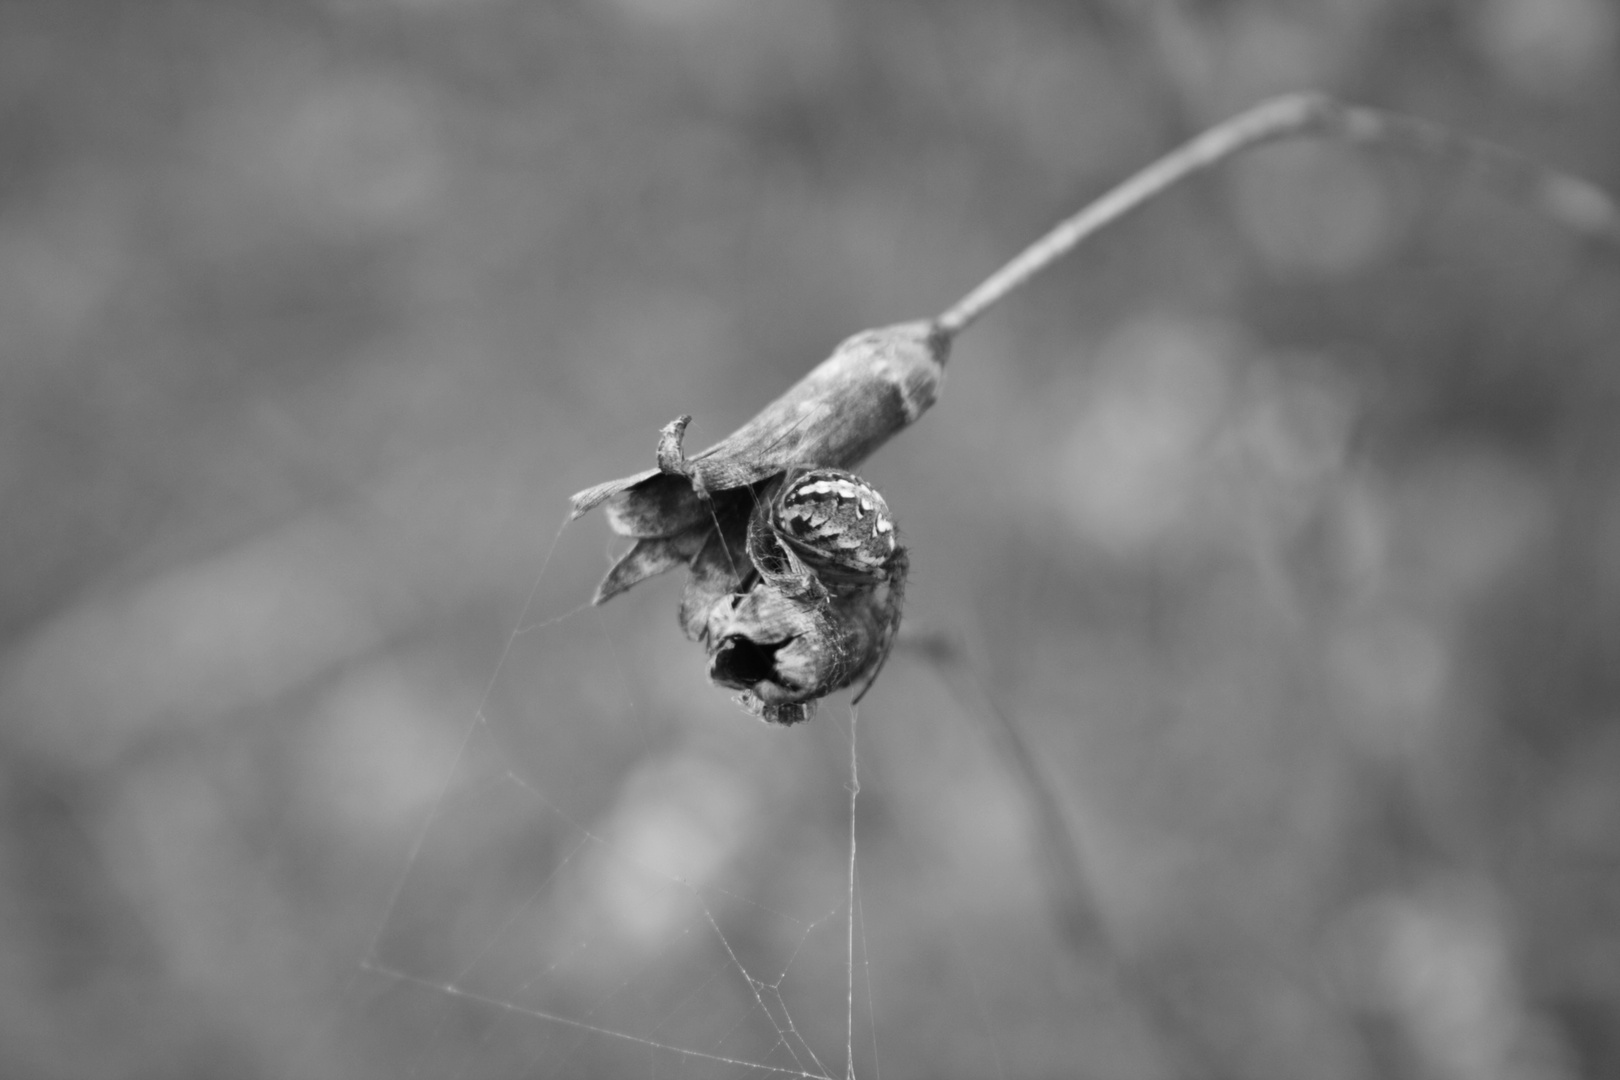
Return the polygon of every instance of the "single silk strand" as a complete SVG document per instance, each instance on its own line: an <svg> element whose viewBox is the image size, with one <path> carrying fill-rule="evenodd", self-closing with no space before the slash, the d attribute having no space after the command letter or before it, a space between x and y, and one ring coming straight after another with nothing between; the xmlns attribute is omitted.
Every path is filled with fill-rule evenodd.
<svg viewBox="0 0 1620 1080"><path fill-rule="evenodd" d="M853 1054L854 1028L853 1024L855 979L854 952L856 862L856 807L859 790L857 744L858 708L852 708L850 734L850 829L848 891L847 952L846 1080L856 1080Z"/></svg>

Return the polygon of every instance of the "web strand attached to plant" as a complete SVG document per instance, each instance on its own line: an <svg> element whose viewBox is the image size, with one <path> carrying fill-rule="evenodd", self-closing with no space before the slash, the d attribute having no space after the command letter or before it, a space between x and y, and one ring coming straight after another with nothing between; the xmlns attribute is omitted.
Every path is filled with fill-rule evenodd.
<svg viewBox="0 0 1620 1080"><path fill-rule="evenodd" d="M648 1052L655 1075L667 1075L661 1059L678 1072L832 1079L834 1073L814 1044L826 1035L802 1030L789 999L831 990L786 986L808 948L842 911L847 912L842 970L847 1079L855 1076L855 937L858 899L854 843L858 761L853 708L849 732L850 848L845 896L813 918L792 914L711 881L692 881L661 866L635 843L601 830L599 809L574 809L522 768L522 755L492 721L506 677L518 678L520 649L558 632L578 636L574 628L595 609L580 603L552 616L536 615L566 526L554 536L468 719L460 729L444 774L413 833L358 970L387 984L385 999L403 990L424 992L442 1015L429 1031L448 1042L463 1006L483 1015L481 1033L458 1046L463 1056L444 1075L482 1075L480 1055L535 1041L520 1025L545 1027L537 1062L548 1074L583 1068L604 1042ZM473 900L459 911L458 882L441 880L435 857L460 815L500 817L499 808L516 797L559 836L542 868L505 911L487 921ZM590 877L620 873L696 910L657 932L643 959L625 961L606 931L557 926L555 897ZM599 620L606 647L598 654L612 666L647 747L656 737L630 677L634 667L621 652L625 635ZM725 923L740 911L771 927L791 947L763 972L752 940L747 956ZM429 937L442 933L449 942L447 963L430 962L431 948L418 946L418 892L447 893L449 901L428 914ZM684 984L687 994L659 999L660 981L693 965L693 941L707 935L719 960ZM518 979L499 982L517 942L551 936L559 944ZM747 1008L700 1017L701 1041L691 1041L688 999L746 1001ZM479 836L471 831L457 850L458 858L477 864ZM534 1003L548 993L577 1002L571 1011ZM608 980L592 993L576 989L582 972ZM409 1075L438 1075L430 1062L411 1062ZM482 927L472 937L458 933L461 921ZM647 1012L643 1000L664 1002Z"/></svg>
<svg viewBox="0 0 1620 1080"><path fill-rule="evenodd" d="M854 950L856 915L856 895L857 847L856 843L857 801L860 789L858 767L858 708L852 707L850 715L849 846L847 960L847 1013L846 1074L847 1080L855 1080L854 1055L854 1019L855 977Z"/></svg>

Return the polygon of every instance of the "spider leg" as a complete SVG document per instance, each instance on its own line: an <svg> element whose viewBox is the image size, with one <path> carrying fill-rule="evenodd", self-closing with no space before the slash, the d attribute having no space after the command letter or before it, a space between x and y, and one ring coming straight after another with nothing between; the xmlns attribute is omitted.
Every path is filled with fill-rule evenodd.
<svg viewBox="0 0 1620 1080"><path fill-rule="evenodd" d="M771 522L768 514L756 509L749 523L747 544L749 557L763 580L793 596L820 604L827 600L827 590L813 568L805 562L796 548Z"/></svg>
<svg viewBox="0 0 1620 1080"><path fill-rule="evenodd" d="M852 705L857 705L872 687L885 665L892 651L902 617L905 581L909 570L909 559L905 547L897 547L889 567L889 594L885 602L889 616L879 646L878 656L864 683L852 698Z"/></svg>

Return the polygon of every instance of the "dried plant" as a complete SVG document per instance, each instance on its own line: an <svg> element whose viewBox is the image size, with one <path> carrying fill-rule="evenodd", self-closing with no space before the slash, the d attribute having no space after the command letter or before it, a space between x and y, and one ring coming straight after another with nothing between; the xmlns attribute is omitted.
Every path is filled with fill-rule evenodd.
<svg viewBox="0 0 1620 1080"><path fill-rule="evenodd" d="M756 538L774 526L786 478L799 469L851 469L935 403L953 340L985 312L1096 233L1175 185L1243 151L1288 138L1325 137L1411 153L1472 176L1596 244L1620 245L1620 214L1609 196L1585 181L1543 167L1516 153L1414 118L1343 104L1314 93L1271 99L1199 135L1067 218L936 318L858 333L731 436L691 458L680 445L689 417L683 416L662 429L655 468L588 489L572 497L574 518L604 503L611 529L636 541L610 570L593 598L598 604L647 578L684 564L690 573L679 612L687 636L706 645L713 680L742 690L741 703L766 720L789 724L805 718L818 698L866 677L869 686L886 656L900 619L906 556L901 546L875 576L842 580L827 565L777 569ZM852 474L844 482L877 494Z"/></svg>

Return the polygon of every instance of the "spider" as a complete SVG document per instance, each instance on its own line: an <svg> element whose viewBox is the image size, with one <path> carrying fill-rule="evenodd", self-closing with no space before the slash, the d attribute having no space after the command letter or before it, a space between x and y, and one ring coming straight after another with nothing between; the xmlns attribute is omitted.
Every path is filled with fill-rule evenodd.
<svg viewBox="0 0 1620 1080"><path fill-rule="evenodd" d="M822 598L827 594L892 582L905 571L905 551L897 537L892 517L881 493L856 475L839 469L817 468L786 475L774 498L760 505L749 525L748 552L763 578L797 593Z"/></svg>
<svg viewBox="0 0 1620 1080"><path fill-rule="evenodd" d="M882 495L859 477L839 469L819 468L785 475L774 495L757 506L748 527L747 552L760 578L754 587L718 609L712 677L745 690L744 703L770 720L790 724L806 717L812 701L866 677L854 701L865 695L886 662L900 622L909 559Z"/></svg>

